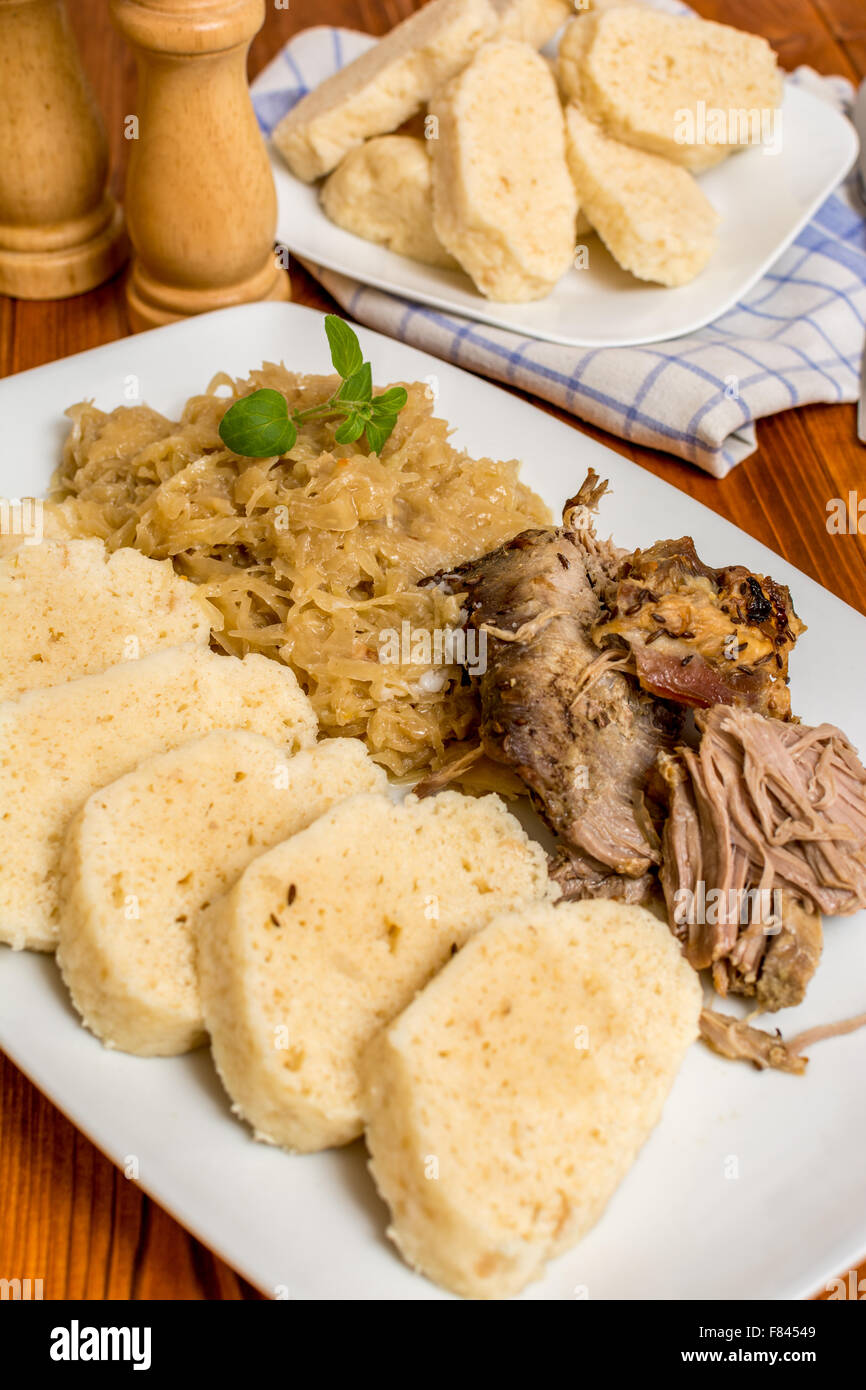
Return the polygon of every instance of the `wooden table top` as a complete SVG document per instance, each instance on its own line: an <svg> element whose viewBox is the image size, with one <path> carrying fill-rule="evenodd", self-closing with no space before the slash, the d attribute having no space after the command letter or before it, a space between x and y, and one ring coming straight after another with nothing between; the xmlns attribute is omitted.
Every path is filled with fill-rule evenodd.
<svg viewBox="0 0 866 1390"><path fill-rule="evenodd" d="M0 1276L42 1278L47 1299L254 1299L260 1296L113 1167L4 1057L0 1056ZM830 536L825 527L827 501L866 489L866 450L857 442L854 405L819 406L795 409L758 424L759 451L719 482L680 460L610 437L555 410L560 418L596 437L734 522L862 612L866 612L866 536ZM766 35L789 70L805 62L824 73L841 73L857 81L866 74L866 8L861 0L692 0L700 14ZM0 376L9 375L126 335L128 330L119 278L85 296L55 303L14 302L0 296ZM124 156L123 117L135 110L134 60L110 25L105 0L76 0L67 6L108 125L117 195L122 196ZM267 22L251 48L250 74L258 72L295 31L315 24L332 23L379 34L419 6L420 0L293 0L286 10L267 5ZM335 307L313 280L294 267L293 290L295 301L326 309Z"/></svg>

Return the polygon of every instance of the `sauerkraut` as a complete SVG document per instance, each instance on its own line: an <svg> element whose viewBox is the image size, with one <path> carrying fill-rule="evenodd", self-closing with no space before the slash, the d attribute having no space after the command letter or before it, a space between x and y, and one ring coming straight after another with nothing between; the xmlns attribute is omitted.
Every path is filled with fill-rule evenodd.
<svg viewBox="0 0 866 1390"><path fill-rule="evenodd" d="M266 363L246 380L215 376L206 393L189 399L177 423L142 405L127 405L106 413L82 402L66 412L72 422L52 491L66 530L102 537L111 550L131 545L150 557L171 559L178 571L203 587L214 609L213 645L229 654L261 653L290 665L314 705L323 734L363 737L374 757L398 777L441 766L448 741L470 738L478 721L475 697L462 666L441 661L454 651L441 637L461 624L460 600L418 580L486 552L527 527L549 523L549 509L518 478L518 462L472 458L449 443L449 424L435 415L429 387L407 384L408 400L379 456L333 440L338 421L308 421L290 452L283 458L248 460L228 451L217 432L221 417L232 401L264 386L282 391L292 408L304 409L330 397L337 378L293 375L282 365Z"/></svg>

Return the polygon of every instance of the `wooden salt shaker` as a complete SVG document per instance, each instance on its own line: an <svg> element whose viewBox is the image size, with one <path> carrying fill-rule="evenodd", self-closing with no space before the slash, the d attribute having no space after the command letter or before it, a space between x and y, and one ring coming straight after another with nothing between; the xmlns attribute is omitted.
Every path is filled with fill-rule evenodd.
<svg viewBox="0 0 866 1390"><path fill-rule="evenodd" d="M139 73L138 130L131 152L125 198L126 218L135 253L126 296L134 332L209 310L252 301L290 299L289 277L275 259L276 195L267 153L253 110L246 77L246 60L250 42L264 21L264 0L111 0L114 23L137 51Z"/></svg>
<svg viewBox="0 0 866 1390"><path fill-rule="evenodd" d="M81 293L105 281L121 266L128 252L121 213L107 189L107 146L102 120L82 68L63 0L0 0L0 292L22 299L57 299Z"/></svg>

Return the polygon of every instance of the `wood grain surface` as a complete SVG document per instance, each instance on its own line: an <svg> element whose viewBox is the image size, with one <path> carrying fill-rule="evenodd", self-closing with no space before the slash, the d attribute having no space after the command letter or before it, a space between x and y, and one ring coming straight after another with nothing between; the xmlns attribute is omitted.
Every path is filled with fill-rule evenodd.
<svg viewBox="0 0 866 1390"><path fill-rule="evenodd" d="M260 1296L128 1181L9 1062L0 1055L0 1277L43 1278L45 1299L254 1299ZM720 482L666 455L614 439L555 412L734 522L861 611L866 613L866 537L827 535L826 502L854 490L866 496L866 450L857 443L853 405L801 407L758 424L759 451ZM855 80L866 74L866 5L863 0L692 0L702 15L761 33L771 41L787 69L806 62L823 73L841 73ZM0 298L0 376L21 371L123 336L128 332L119 278L86 296L57 303L23 303ZM87 69L105 113L117 195L122 196L124 159L123 117L135 112L135 74L130 52L109 24L106 0L72 0L68 5ZM293 0L286 10L268 2L266 22L251 50L250 72L256 74L296 30L329 22L381 34L418 6L413 0ZM293 269L294 299L324 310L334 305L315 283L297 267Z"/></svg>

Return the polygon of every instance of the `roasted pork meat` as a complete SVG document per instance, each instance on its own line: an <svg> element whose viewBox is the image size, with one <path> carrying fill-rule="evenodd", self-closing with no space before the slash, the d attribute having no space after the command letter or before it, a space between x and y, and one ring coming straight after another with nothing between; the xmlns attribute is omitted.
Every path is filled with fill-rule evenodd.
<svg viewBox="0 0 866 1390"><path fill-rule="evenodd" d="M591 471L577 495L564 508L562 526L525 531L489 554L428 580L462 596L466 623L477 631L482 661L467 671L478 693L480 743L460 747L453 761L421 786L426 792L488 764L526 788L558 839L549 867L565 898L611 897L633 903L650 901L662 886L671 927L695 970L709 969L717 992L750 996L759 1011L775 1011L799 1003L821 958L823 914L845 914L866 905L866 772L849 740L834 726L805 727L792 718L787 683L788 655L803 629L786 587L737 565L715 570L701 562L689 537L628 554L597 538L592 516L607 486ZM796 1046L745 1021L704 1010L703 1038L724 1055L798 1073L806 1066ZM808 1035L810 1042L857 1025L849 1020ZM693 707L697 746L682 733L688 706Z"/></svg>
<svg viewBox="0 0 866 1390"><path fill-rule="evenodd" d="M821 913L844 916L866 905L866 771L845 735L831 724L811 727L771 719L747 710L718 706L695 716L701 740L697 749L681 746L674 755L662 754L658 767L666 790L668 813L663 832L661 881L672 926L695 969L711 968L716 990L753 995L763 1009L774 1010L800 1002L821 955Z"/></svg>
<svg viewBox="0 0 866 1390"><path fill-rule="evenodd" d="M480 701L480 736L485 755L517 772L566 850L576 852L571 879L590 878L596 886L612 874L637 880L659 861L659 843L644 798L648 776L658 754L671 749L682 722L678 711L641 690L634 679L611 667L588 635L603 613L601 596L617 572L622 552L596 537L591 516L606 488L591 471L579 493L565 505L562 527L523 532L494 551L432 581L464 594L468 620L486 639L486 670L476 678Z"/></svg>
<svg viewBox="0 0 866 1390"><path fill-rule="evenodd" d="M750 1019L742 1019L705 1008L701 1012L699 1023L700 1035L705 1042L722 1056L731 1060L751 1062L759 1071L768 1068L799 1074L804 1073L809 1059L804 1054L807 1049L822 1041L842 1036L866 1027L866 1013L811 1028L786 1041L778 1030L770 1032L753 1025Z"/></svg>
<svg viewBox="0 0 866 1390"><path fill-rule="evenodd" d="M788 655L804 626L796 615L786 587L737 565L714 570L701 561L690 537L660 542L623 559L607 596L609 613L593 630L598 645L623 651L626 667L634 672L645 691L698 708L721 704L745 706L775 717L789 718L791 709L787 680Z"/></svg>
<svg viewBox="0 0 866 1390"><path fill-rule="evenodd" d="M751 1062L759 1070L770 1068L796 1074L804 1074L808 1059L799 1054L796 1046L785 1042L779 1031L771 1033L753 1026L745 1020L705 1008L701 1013L699 1024L701 1038L716 1052L730 1060Z"/></svg>
<svg viewBox="0 0 866 1390"><path fill-rule="evenodd" d="M813 907L808 906L783 890L780 895L778 930L770 934L760 960L737 955L744 938L739 939L732 952L727 966L731 992L752 994L752 979L757 1003L765 1012L774 1012L802 1002L808 984L818 967L823 947L823 928L821 914Z"/></svg>
<svg viewBox="0 0 866 1390"><path fill-rule="evenodd" d="M615 899L628 904L645 904L658 895L658 877L653 867L638 877L618 874L589 860L574 849L562 847L549 857L549 877L559 886L563 900L568 901L601 898Z"/></svg>

